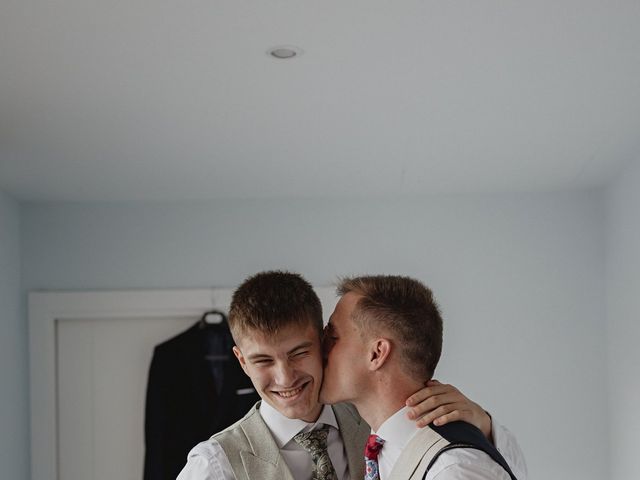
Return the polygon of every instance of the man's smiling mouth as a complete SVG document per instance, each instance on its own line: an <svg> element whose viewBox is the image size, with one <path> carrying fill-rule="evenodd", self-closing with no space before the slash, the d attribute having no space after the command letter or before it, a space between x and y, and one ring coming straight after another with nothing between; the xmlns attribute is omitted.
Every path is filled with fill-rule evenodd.
<svg viewBox="0 0 640 480"><path fill-rule="evenodd" d="M308 382L294 389L283 391L274 391L274 393L283 398L292 398L298 395L304 389L305 389L309 382Z"/></svg>

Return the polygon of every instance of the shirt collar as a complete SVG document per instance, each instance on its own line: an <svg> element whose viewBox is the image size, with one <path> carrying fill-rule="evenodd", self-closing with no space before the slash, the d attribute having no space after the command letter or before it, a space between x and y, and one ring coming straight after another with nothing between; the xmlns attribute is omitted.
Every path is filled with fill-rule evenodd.
<svg viewBox="0 0 640 480"><path fill-rule="evenodd" d="M291 441L296 434L302 431L309 431L313 430L322 424L331 426L339 430L339 427L333 410L329 405L324 405L320 415L316 422L310 423L300 419L291 419L285 416L263 400L259 407L259 412L272 434L275 441L279 448L283 448L287 443Z"/></svg>
<svg viewBox="0 0 640 480"><path fill-rule="evenodd" d="M394 464L404 448L419 429L414 421L407 418L408 407L403 407L384 422L380 427L377 432L372 432L385 440L384 446L381 452Z"/></svg>

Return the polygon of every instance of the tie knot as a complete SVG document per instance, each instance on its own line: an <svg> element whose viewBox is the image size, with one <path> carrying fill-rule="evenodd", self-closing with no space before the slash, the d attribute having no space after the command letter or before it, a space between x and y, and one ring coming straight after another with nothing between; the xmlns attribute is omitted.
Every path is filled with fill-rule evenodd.
<svg viewBox="0 0 640 480"><path fill-rule="evenodd" d="M372 433L368 438L367 443L365 449L365 458L371 460L376 460L377 462L378 455L384 444L384 440L380 437Z"/></svg>
<svg viewBox="0 0 640 480"><path fill-rule="evenodd" d="M294 441L297 443L308 452L314 460L327 453L327 438L329 430L329 425L323 425L322 427L308 432L301 432L294 436Z"/></svg>

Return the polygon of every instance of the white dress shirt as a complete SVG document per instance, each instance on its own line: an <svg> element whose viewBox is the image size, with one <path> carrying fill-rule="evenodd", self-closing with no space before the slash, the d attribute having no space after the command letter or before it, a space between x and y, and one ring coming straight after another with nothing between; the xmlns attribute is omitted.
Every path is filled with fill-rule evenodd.
<svg viewBox="0 0 640 480"><path fill-rule="evenodd" d="M339 480L349 480L348 463L344 446L332 408L325 405L317 422L311 424L300 420L287 418L265 402L261 402L259 412L272 433L278 447L295 480L310 480L312 470L312 459L292 438L301 431L309 431L321 424L331 425L328 437L328 452L337 474ZM483 452L467 449L457 449L443 453L437 460L425 480L494 480L503 478L504 470ZM236 480L224 450L216 440L208 440L197 445L189 452L186 465L176 480ZM390 430L390 436L380 454L381 480L387 478L404 445L409 441L416 429L414 422L405 418L406 409L402 409L384 423L378 431L383 435L387 435L386 431ZM492 418L492 433L496 447L505 458L518 480L527 480L527 470L523 455L514 436ZM407 438L393 439L396 422L401 435L403 431ZM488 465L488 472L499 470L495 476L491 473L483 472L481 465ZM480 461L475 457L481 457Z"/></svg>
<svg viewBox="0 0 640 480"><path fill-rule="evenodd" d="M263 401L260 405L259 412L271 432L283 458L296 480L310 480L313 467L311 456L292 439L297 433L313 430L323 425L330 425L327 441L329 455L339 480L349 480L348 461L333 409L329 405L324 407L316 423L310 423L297 419L290 419L281 414L267 403ZM176 480L235 480L232 468L224 451L218 441L210 439L197 445L189 452L186 465L178 476Z"/></svg>
<svg viewBox="0 0 640 480"><path fill-rule="evenodd" d="M472 449L457 448L445 452L440 455L426 476L425 480L510 480L508 473L488 455L480 450ZM384 439L385 443L378 456L380 480L388 479L393 468L403 450L418 430L414 421L407 418L407 406L397 412L383 423L375 434ZM503 449L508 450L507 460L518 480L526 480L527 476L524 458L515 439L506 429L502 429L492 421L492 428L496 433L494 437L495 441L507 442ZM513 468L513 462L518 468Z"/></svg>

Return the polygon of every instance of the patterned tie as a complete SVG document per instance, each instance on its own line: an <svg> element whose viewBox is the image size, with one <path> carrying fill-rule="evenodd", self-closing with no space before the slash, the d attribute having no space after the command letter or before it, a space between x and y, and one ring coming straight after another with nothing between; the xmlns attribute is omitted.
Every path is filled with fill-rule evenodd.
<svg viewBox="0 0 640 480"><path fill-rule="evenodd" d="M378 462L378 455L384 444L384 440L380 437L372 433L368 438L365 448L365 473L364 480L380 480Z"/></svg>
<svg viewBox="0 0 640 480"><path fill-rule="evenodd" d="M327 438L329 430L329 425L324 425L323 427L312 431L299 433L294 436L294 440L311 455L314 466L313 468L311 480L337 480L337 476L328 454L327 449Z"/></svg>

